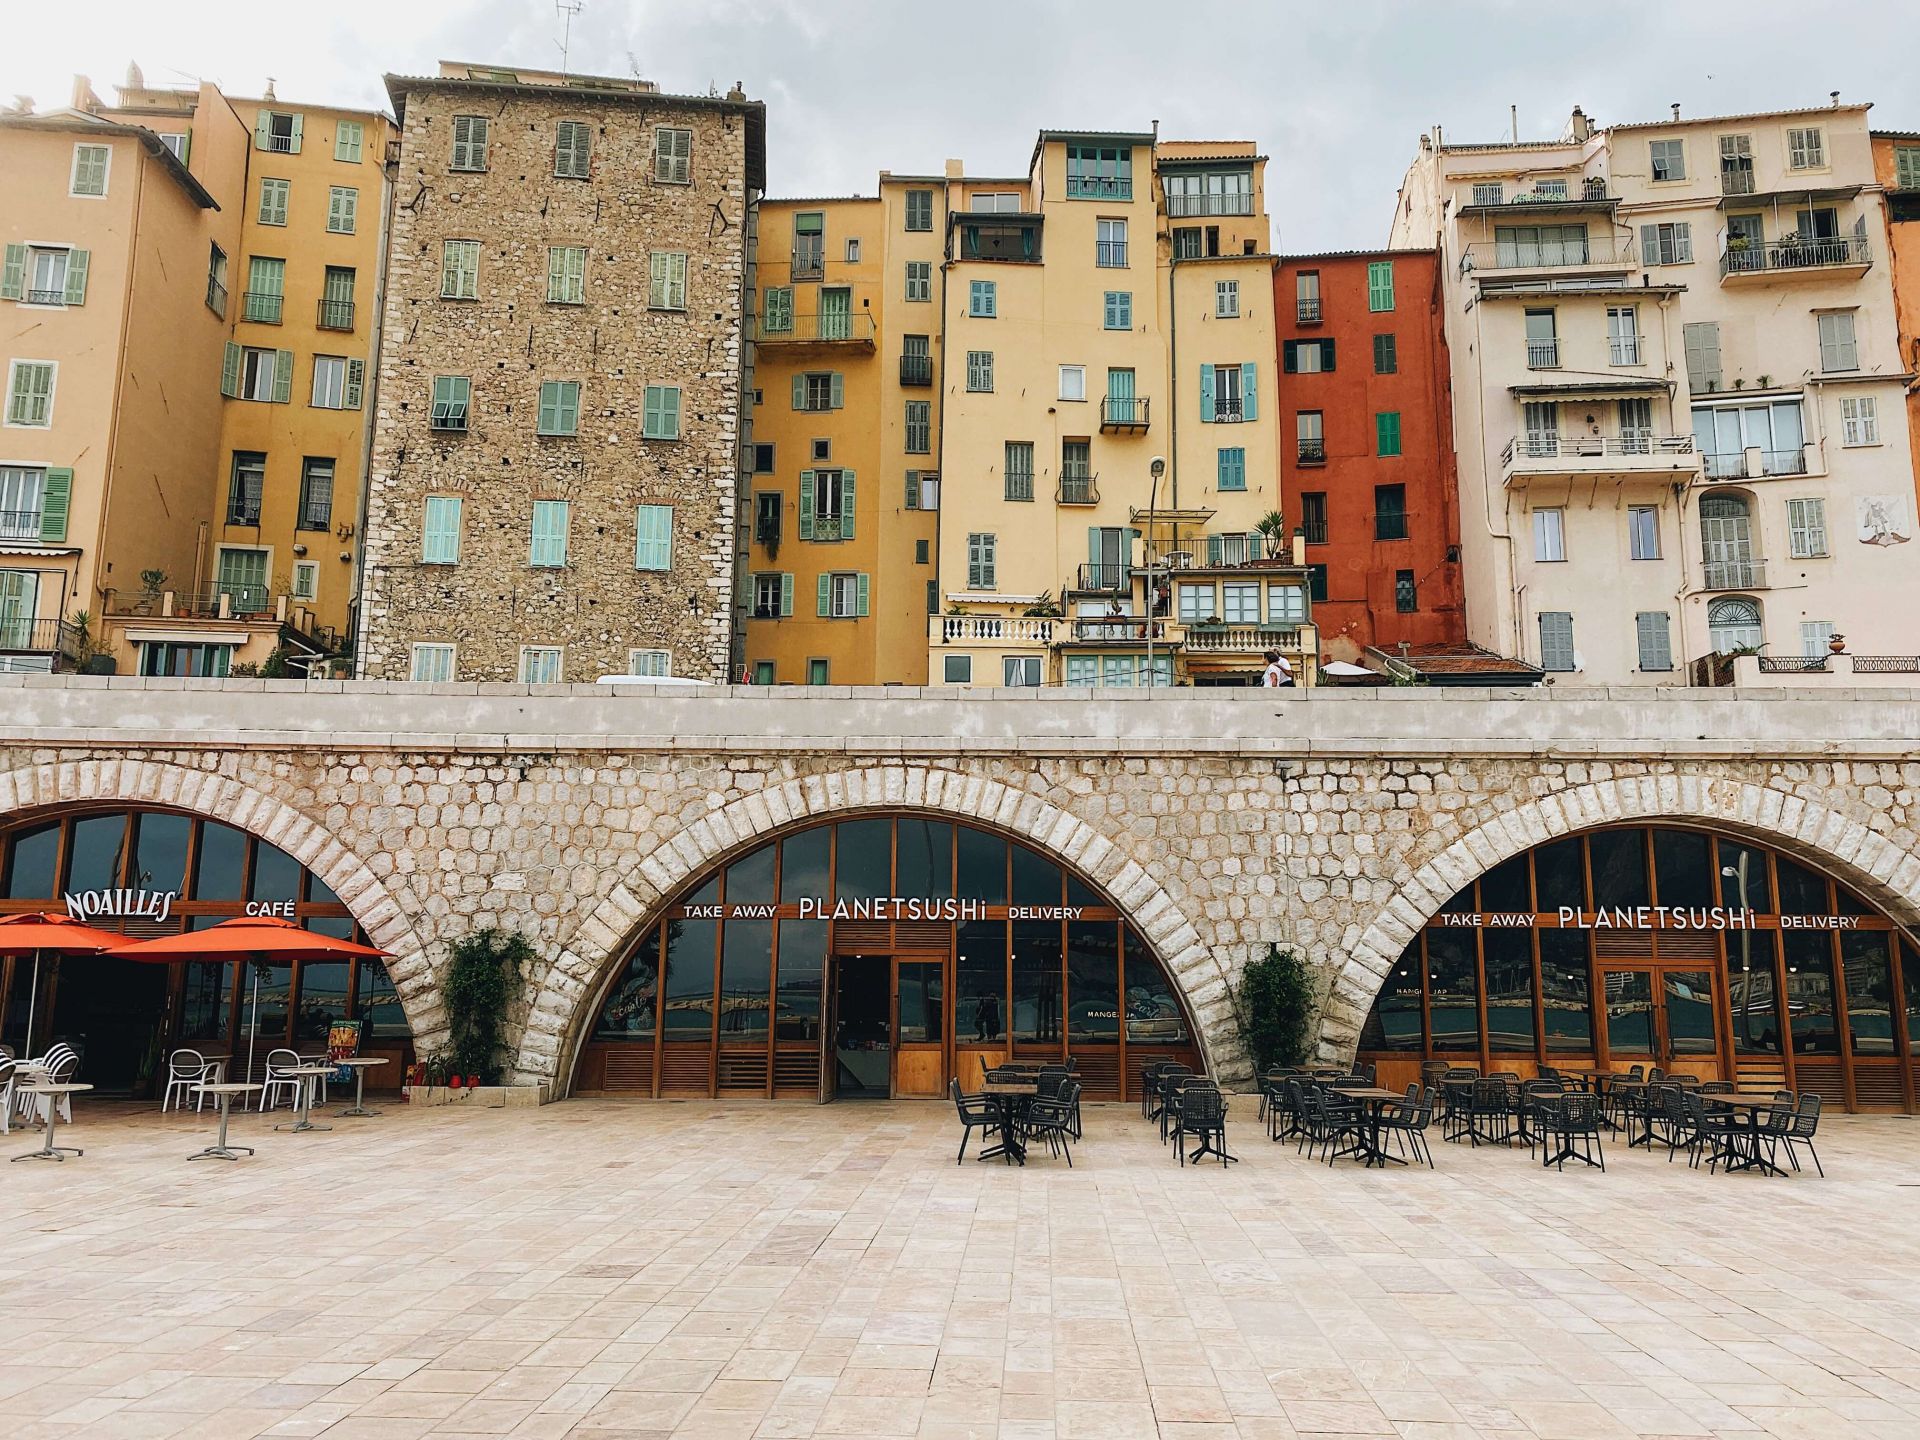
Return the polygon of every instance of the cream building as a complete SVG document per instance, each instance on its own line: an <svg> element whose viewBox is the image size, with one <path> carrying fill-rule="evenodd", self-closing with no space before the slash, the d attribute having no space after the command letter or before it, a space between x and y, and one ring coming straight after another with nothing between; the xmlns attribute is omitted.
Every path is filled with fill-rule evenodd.
<svg viewBox="0 0 1920 1440"><path fill-rule="evenodd" d="M1913 647L1887 594L1920 578L1912 555L1913 499L1881 187L1875 182L1864 106L1593 127L1579 109L1557 142L1449 145L1438 132L1424 137L1395 211L1394 244L1437 243L1442 255L1460 478L1469 637L1481 645L1605 683L1677 683L1718 673L1708 656L1755 648L1778 663L1825 653L1835 631L1857 652L1904 653Z"/></svg>

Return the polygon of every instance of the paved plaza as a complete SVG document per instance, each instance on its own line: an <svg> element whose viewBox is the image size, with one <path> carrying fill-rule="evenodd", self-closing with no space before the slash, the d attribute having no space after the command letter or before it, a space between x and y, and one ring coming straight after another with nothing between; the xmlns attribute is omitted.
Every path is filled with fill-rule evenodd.
<svg viewBox="0 0 1920 1440"><path fill-rule="evenodd" d="M1831 1116L1821 1134L1829 1179L1712 1176L1614 1145L1608 1173L1542 1172L1523 1152L1436 1144L1438 1172L1326 1168L1266 1142L1241 1097L1230 1136L1244 1163L1181 1170L1134 1107L1091 1106L1076 1168L1040 1157L1024 1171L953 1161L958 1129L947 1105L568 1102L533 1112L408 1109L306 1135L273 1134L257 1116L234 1126L259 1155L233 1164L184 1158L211 1140L212 1118L93 1104L61 1139L88 1148L81 1160L0 1165L0 1413L7 1438L316 1436L861 1437L1030 1440L1276 1440L1293 1435L1576 1437L1757 1435L1912 1439L1920 1423L1920 1123ZM0 1151L34 1148L18 1129Z"/></svg>

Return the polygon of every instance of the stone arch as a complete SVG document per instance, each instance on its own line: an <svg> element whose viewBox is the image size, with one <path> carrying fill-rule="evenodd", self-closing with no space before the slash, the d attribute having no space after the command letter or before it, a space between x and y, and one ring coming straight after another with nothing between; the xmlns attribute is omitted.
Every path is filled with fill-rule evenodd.
<svg viewBox="0 0 1920 1440"><path fill-rule="evenodd" d="M1322 1017L1317 1054L1328 1061L1350 1061L1367 1015L1393 965L1419 930L1466 884L1512 856L1556 838L1610 824L1667 821L1705 824L1804 858L1845 882L1902 924L1920 923L1920 857L1838 810L1787 791L1741 781L1685 773L1627 777L1579 784L1532 800L1480 824L1420 866L1364 932L1336 973Z"/></svg>
<svg viewBox="0 0 1920 1440"><path fill-rule="evenodd" d="M388 970L417 1044L425 1051L445 1027L444 1014L425 944L409 917L362 858L335 839L325 827L277 797L232 776L163 761L110 759L42 764L0 773L0 817L12 818L65 805L106 802L184 810L241 829L280 848L325 882L349 909L374 944L390 952Z"/></svg>
<svg viewBox="0 0 1920 1440"><path fill-rule="evenodd" d="M625 954L629 941L685 883L778 832L877 810L911 811L1000 830L1070 865L1101 888L1148 941L1178 986L1194 1019L1202 1052L1214 1066L1233 1064L1241 1050L1231 1023L1226 971L1193 924L1148 869L1085 821L1031 791L1002 781L922 764L873 765L798 778L732 799L689 824L638 861L578 927L546 972L529 1008L516 1064L520 1081L568 1085L591 1018L589 1012L610 966Z"/></svg>

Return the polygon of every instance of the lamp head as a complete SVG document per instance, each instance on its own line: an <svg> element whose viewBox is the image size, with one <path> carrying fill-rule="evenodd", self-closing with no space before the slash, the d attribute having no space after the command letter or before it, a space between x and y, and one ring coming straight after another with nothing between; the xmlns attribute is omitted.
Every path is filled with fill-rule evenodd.
<svg viewBox="0 0 1920 1440"><path fill-rule="evenodd" d="M1167 463L1165 457L1156 455L1150 461L1149 468L1151 477L1157 480L1165 474Z"/></svg>

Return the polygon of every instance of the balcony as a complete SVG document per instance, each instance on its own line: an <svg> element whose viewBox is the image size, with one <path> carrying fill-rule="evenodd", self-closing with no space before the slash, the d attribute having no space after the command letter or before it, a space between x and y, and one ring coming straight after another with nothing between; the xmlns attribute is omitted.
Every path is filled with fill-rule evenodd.
<svg viewBox="0 0 1920 1440"><path fill-rule="evenodd" d="M355 323L355 303L351 300L323 299L318 302L316 327L323 330L353 331Z"/></svg>
<svg viewBox="0 0 1920 1440"><path fill-rule="evenodd" d="M1065 622L1050 618L972 615L941 615L929 619L935 644L985 644L1005 646L1047 647L1055 642L1056 627L1063 627Z"/></svg>
<svg viewBox="0 0 1920 1440"><path fill-rule="evenodd" d="M1043 247L1043 220L1039 215L1010 213L984 214L965 213L953 216L949 224L959 233L957 246L950 237L949 254L955 260L1028 263L1041 263Z"/></svg>
<svg viewBox="0 0 1920 1440"><path fill-rule="evenodd" d="M257 616L271 613L275 607L268 586L263 583L237 582L216 582L197 593L193 600L197 614L223 617Z"/></svg>
<svg viewBox="0 0 1920 1440"><path fill-rule="evenodd" d="M1643 347L1638 336L1611 336L1609 340L1609 364L1615 366L1637 366L1643 363Z"/></svg>
<svg viewBox="0 0 1920 1440"><path fill-rule="evenodd" d="M1069 640L1074 643L1105 644L1144 644L1150 636L1158 643L1165 637L1165 622L1148 618L1122 615L1074 617L1070 622Z"/></svg>
<svg viewBox="0 0 1920 1440"><path fill-rule="evenodd" d="M779 329L769 329L763 320L756 320L754 338L759 345L770 347L837 349L856 348L871 352L875 346L873 317L867 312L842 314L807 314L791 316L791 324ZM905 360L913 357L903 357L903 384Z"/></svg>
<svg viewBox="0 0 1920 1440"><path fill-rule="evenodd" d="M899 383L904 387L931 387L933 378L933 363L930 355L903 354L899 361Z"/></svg>
<svg viewBox="0 0 1920 1440"><path fill-rule="evenodd" d="M206 305L224 319L229 297L227 287L216 278L209 277L206 292Z"/></svg>
<svg viewBox="0 0 1920 1440"><path fill-rule="evenodd" d="M1723 284L1766 283L1810 274L1823 279L1860 278L1872 267L1872 253L1868 239L1864 235L1823 237L1789 237L1783 240L1745 243L1731 242L1721 257L1720 271Z"/></svg>
<svg viewBox="0 0 1920 1440"><path fill-rule="evenodd" d="M1322 303L1320 299L1316 298L1299 298L1296 302L1296 320L1299 325L1321 324L1323 319Z"/></svg>
<svg viewBox="0 0 1920 1440"><path fill-rule="evenodd" d="M1103 433L1140 433L1149 429L1149 399L1142 397L1109 396L1102 398L1100 428Z"/></svg>
<svg viewBox="0 0 1920 1440"><path fill-rule="evenodd" d="M1058 504L1087 506L1098 505L1100 498L1097 486L1097 475L1090 473L1067 472L1062 474L1058 482L1056 500Z"/></svg>
<svg viewBox="0 0 1920 1440"><path fill-rule="evenodd" d="M1708 561L1703 564L1701 587L1706 591L1738 591L1767 589L1766 562L1762 559L1738 561Z"/></svg>
<svg viewBox="0 0 1920 1440"><path fill-rule="evenodd" d="M1703 456L1705 477L1711 481L1744 480L1804 475L1810 472L1806 446L1797 446L1778 450L1754 448L1740 451L1709 453Z"/></svg>
<svg viewBox="0 0 1920 1440"><path fill-rule="evenodd" d="M243 318L251 322L281 325L284 298L281 294L249 291L244 293L243 304Z"/></svg>
<svg viewBox="0 0 1920 1440"><path fill-rule="evenodd" d="M1123 593L1131 589L1131 568L1123 562L1086 562L1078 566L1073 591L1080 594L1100 594Z"/></svg>
<svg viewBox="0 0 1920 1440"><path fill-rule="evenodd" d="M1651 432L1634 432L1616 436L1562 436L1555 434L1522 434L1509 441L1501 454L1502 470L1509 482L1523 476L1631 475L1693 471L1699 464L1694 438L1689 435L1656 435Z"/></svg>
<svg viewBox="0 0 1920 1440"><path fill-rule="evenodd" d="M1623 245L1610 235L1588 235L1584 240L1496 241L1475 242L1466 246L1461 261L1462 274L1592 270L1628 270L1637 262L1632 245Z"/></svg>
<svg viewBox="0 0 1920 1440"><path fill-rule="evenodd" d="M1326 464L1326 449L1323 439L1301 439L1297 441L1296 459L1298 464L1304 466L1320 466Z"/></svg>
<svg viewBox="0 0 1920 1440"><path fill-rule="evenodd" d="M796 248L791 255L791 279L796 282L805 281L817 281L824 278L824 247Z"/></svg>
<svg viewBox="0 0 1920 1440"><path fill-rule="evenodd" d="M64 289L30 289L25 292L25 303L38 306L64 306L66 302Z"/></svg>
<svg viewBox="0 0 1920 1440"><path fill-rule="evenodd" d="M1534 370L1560 368L1560 352L1557 337L1543 339L1529 339L1526 343L1527 367Z"/></svg>
<svg viewBox="0 0 1920 1440"><path fill-rule="evenodd" d="M1182 194L1167 194L1166 199L1166 214L1172 218L1235 216L1250 216L1254 214L1252 193L1248 190L1228 193Z"/></svg>
<svg viewBox="0 0 1920 1440"><path fill-rule="evenodd" d="M1108 241L1096 240L1096 268L1128 268L1128 242L1123 240L1117 241Z"/></svg>
<svg viewBox="0 0 1920 1440"><path fill-rule="evenodd" d="M0 511L0 540L39 542L42 525L42 513L39 508L27 510L12 510Z"/></svg>
<svg viewBox="0 0 1920 1440"><path fill-rule="evenodd" d="M1301 647L1302 626L1245 625L1221 624L1217 625L1189 625L1185 627L1185 649L1194 654L1233 653L1258 654L1270 649L1299 652Z"/></svg>
<svg viewBox="0 0 1920 1440"><path fill-rule="evenodd" d="M1483 217L1516 218L1521 215L1549 213L1614 213L1621 198L1607 193L1604 180L1599 177L1589 177L1577 190L1573 188L1540 190L1520 193L1495 203L1470 203L1459 210L1462 217Z"/></svg>
<svg viewBox="0 0 1920 1440"><path fill-rule="evenodd" d="M78 638L73 626L58 618L0 617L0 653L74 657Z"/></svg>

